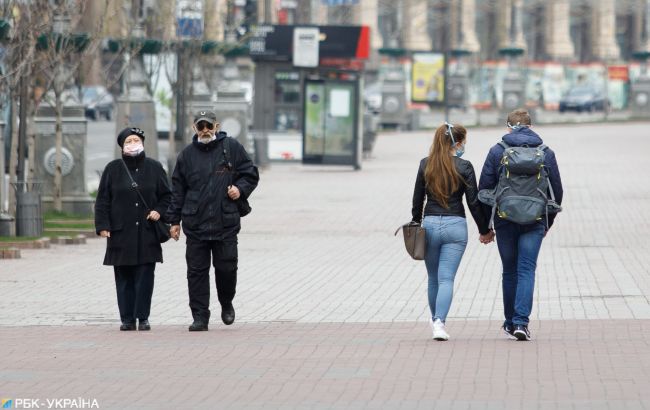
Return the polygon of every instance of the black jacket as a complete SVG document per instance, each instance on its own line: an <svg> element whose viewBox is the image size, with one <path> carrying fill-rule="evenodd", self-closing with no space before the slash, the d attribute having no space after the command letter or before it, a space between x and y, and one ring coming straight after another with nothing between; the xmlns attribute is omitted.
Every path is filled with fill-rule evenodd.
<svg viewBox="0 0 650 410"><path fill-rule="evenodd" d="M479 189L493 189L498 183L500 168L500 162L503 155L504 148L499 144L495 144L490 150L483 166L479 182ZM554 193L555 199L558 204L562 204L563 196L563 188L559 168L554 151L549 148L544 150L545 154L544 168L547 170L549 181ZM511 146L523 146L536 147L544 143L540 136L528 127L522 127L503 136L502 140ZM557 214L551 212L548 216L549 230L552 225ZM502 224L513 223L495 216L495 226ZM485 213L491 214L491 208L487 205L483 205ZM545 220L538 223L546 224Z"/></svg>
<svg viewBox="0 0 650 410"><path fill-rule="evenodd" d="M145 218L149 211L144 205L138 194L131 186L131 182L121 159L116 159L107 164L102 175L95 204L95 226L97 234L104 229L112 234L107 240L107 248L103 264L118 266L162 262L162 250L151 222ZM171 193L167 180L167 176L159 161L147 158L144 153L136 157L123 157L147 204L163 216L171 198Z"/></svg>
<svg viewBox="0 0 650 410"><path fill-rule="evenodd" d="M167 221L173 224L178 224L182 221L183 231L188 238L199 240L222 240L235 237L240 229L240 217L236 203L227 196L228 186L232 184L238 187L242 197L247 199L258 184L259 178L258 170L241 144L235 139L228 137L225 132L218 132L217 139L207 144L200 143L195 134L192 142L179 153L172 177L172 200L167 212ZM229 143L229 159L232 164L232 171L227 168L224 150L224 143Z"/></svg>
<svg viewBox="0 0 650 410"><path fill-rule="evenodd" d="M489 220L484 213L478 198L478 191L475 173L472 165L470 162L457 157L453 157L457 169L463 179L459 186L458 190L452 193L448 199L448 207L444 208L426 188L426 184L424 174L428 158L423 158L420 163L415 184L413 196L412 221L421 222L425 196L426 194L426 205L424 208L424 215L436 215L457 216L466 217L462 200L463 193L466 197L468 206L481 234L485 234L489 232Z"/></svg>

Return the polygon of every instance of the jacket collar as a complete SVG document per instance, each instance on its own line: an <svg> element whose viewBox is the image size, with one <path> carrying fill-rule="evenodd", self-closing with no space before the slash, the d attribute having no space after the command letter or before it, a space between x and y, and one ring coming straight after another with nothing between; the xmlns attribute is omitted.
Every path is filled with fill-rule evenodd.
<svg viewBox="0 0 650 410"><path fill-rule="evenodd" d="M143 152L139 154L136 156L129 156L122 154L122 158L126 164L129 169L135 169L141 167L141 166L145 159L145 153L143 150Z"/></svg>

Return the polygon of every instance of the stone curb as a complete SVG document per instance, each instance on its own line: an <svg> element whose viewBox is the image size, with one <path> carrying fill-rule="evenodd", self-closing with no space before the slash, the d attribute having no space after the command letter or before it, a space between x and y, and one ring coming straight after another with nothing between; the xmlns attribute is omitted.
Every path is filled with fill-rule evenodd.
<svg viewBox="0 0 650 410"><path fill-rule="evenodd" d="M7 248L0 248L0 259L17 259L21 258L20 249L14 247L11 247Z"/></svg>

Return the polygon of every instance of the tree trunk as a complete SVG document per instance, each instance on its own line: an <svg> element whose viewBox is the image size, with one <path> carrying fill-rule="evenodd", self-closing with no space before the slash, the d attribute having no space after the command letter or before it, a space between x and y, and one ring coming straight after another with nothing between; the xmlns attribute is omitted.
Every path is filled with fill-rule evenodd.
<svg viewBox="0 0 650 410"><path fill-rule="evenodd" d="M16 119L18 111L18 105L16 100L17 96L12 96L11 103L11 115L10 119L11 129L10 153L9 158L9 180L10 184L17 182L16 177L16 171L18 159L18 125ZM8 189L8 213L14 216L16 215L16 192L14 188L10 186Z"/></svg>
<svg viewBox="0 0 650 410"><path fill-rule="evenodd" d="M55 93L55 165L53 193L53 205L55 210L59 212L63 212L62 199L62 150L63 140L62 123L63 105L61 92L57 90Z"/></svg>
<svg viewBox="0 0 650 410"><path fill-rule="evenodd" d="M167 161L168 167L168 175L170 176L170 180L175 167L176 161L176 140L175 136L176 130L176 107L177 101L176 94L172 92L171 114L168 139L169 143L168 148L168 157Z"/></svg>

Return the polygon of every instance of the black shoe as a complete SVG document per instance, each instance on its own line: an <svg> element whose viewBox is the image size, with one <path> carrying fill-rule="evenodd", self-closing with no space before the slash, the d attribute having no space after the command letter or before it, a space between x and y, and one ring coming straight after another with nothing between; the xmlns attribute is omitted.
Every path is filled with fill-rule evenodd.
<svg viewBox="0 0 650 410"><path fill-rule="evenodd" d="M120 331L132 331L136 330L136 323L134 322L122 322L121 326L120 327Z"/></svg>
<svg viewBox="0 0 650 410"><path fill-rule="evenodd" d="M234 308L231 303L229 305L222 307L221 317L224 324L229 325L233 324L235 320L235 312Z"/></svg>
<svg viewBox="0 0 650 410"><path fill-rule="evenodd" d="M189 326L188 330L191 331L207 331L208 329L208 324L205 322L197 320L196 320Z"/></svg>
<svg viewBox="0 0 650 410"><path fill-rule="evenodd" d="M505 332L509 339L514 340L516 340L516 338L514 334L514 325L510 324L505 324L504 322L504 325L502 327L503 331Z"/></svg>
<svg viewBox="0 0 650 410"><path fill-rule="evenodd" d="M531 336L527 326L525 325L515 325L513 334L516 339L520 341L529 341L531 340Z"/></svg>
<svg viewBox="0 0 650 410"><path fill-rule="evenodd" d="M151 330L150 324L149 323L147 319L141 319L139 320L138 329L140 331L147 331Z"/></svg>

